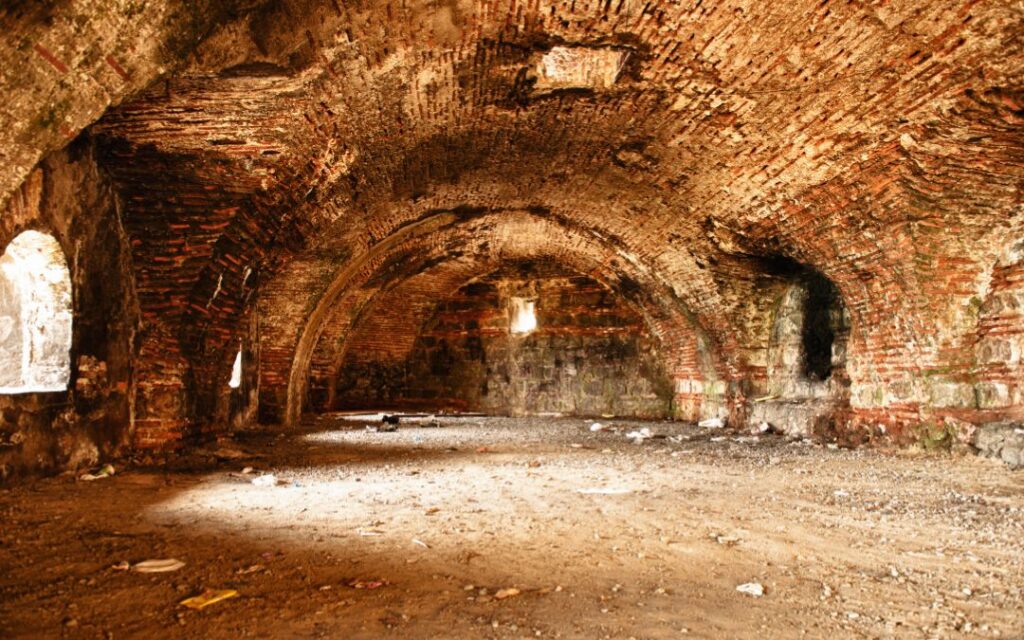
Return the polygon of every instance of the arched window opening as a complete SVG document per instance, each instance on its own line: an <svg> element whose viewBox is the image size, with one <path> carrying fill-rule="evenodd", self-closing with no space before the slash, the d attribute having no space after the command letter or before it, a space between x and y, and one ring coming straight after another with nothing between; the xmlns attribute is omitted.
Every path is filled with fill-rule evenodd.
<svg viewBox="0 0 1024 640"><path fill-rule="evenodd" d="M228 384L231 389L236 389L241 385L242 367L242 352L240 348L236 355L233 365L230 379Z"/></svg>
<svg viewBox="0 0 1024 640"><path fill-rule="evenodd" d="M512 315L510 329L511 333L516 334L529 334L537 328L536 309L536 301L518 297L511 297L511 303Z"/></svg>
<svg viewBox="0 0 1024 640"><path fill-rule="evenodd" d="M70 379L70 355L72 331L71 282L63 251L53 236L35 231L27 231L14 238L0 258L0 393L8 394L34 392L64 391Z"/></svg>

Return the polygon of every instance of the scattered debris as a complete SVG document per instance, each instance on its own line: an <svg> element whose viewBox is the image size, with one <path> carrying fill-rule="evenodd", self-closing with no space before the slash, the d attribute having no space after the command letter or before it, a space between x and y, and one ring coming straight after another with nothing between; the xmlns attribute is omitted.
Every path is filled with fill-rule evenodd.
<svg viewBox="0 0 1024 640"><path fill-rule="evenodd" d="M366 580L356 579L351 581L347 584L350 588L359 589L376 589L388 585L388 581L382 579L374 580Z"/></svg>
<svg viewBox="0 0 1024 640"><path fill-rule="evenodd" d="M698 422L698 426L704 428L722 428L725 426L725 422L721 417L716 417L703 420Z"/></svg>
<svg viewBox="0 0 1024 640"><path fill-rule="evenodd" d="M176 609L189 629L213 613L220 628L240 628L263 599L281 600L288 611L341 625L348 599L369 616L408 611L415 622L398 625L393 634L431 633L450 625L454 635L467 635L458 615L502 617L502 630L512 621L524 624L523 607L533 607L555 580L546 560L551 549L571 544L606 567L605 580L567 583L563 594L552 593L544 604L573 614L610 608L607 624L627 625L628 616L647 621L676 602L657 589L677 586L685 600L687 573L720 567L719 598L732 583L735 603L747 605L742 622L757 631L763 614L796 624L809 619L837 637L847 632L825 617L854 609L864 621L889 609L923 612L912 617L931 628L950 619L950 611L964 610L976 621L1018 605L1012 566L989 578L992 557L1013 559L1017 547L1012 528L1021 515L1021 502L1004 491L1016 476L975 460L958 457L925 462L956 480L938 492L917 459L862 451L836 461L819 449L792 449L779 438L756 450L733 445L733 432L625 419L611 423L620 433L589 433L590 420L569 419L528 431L529 422L496 420L480 434L453 418L447 429L425 433L403 415L402 443L418 434L431 443L431 455L386 460L375 470L348 468L320 477L299 469L311 447L297 437L290 440L286 457L233 481L222 472L209 479L222 490L175 503L163 522L185 522L208 517L208 507L259 505L271 510L254 514L308 543L297 547L276 535L253 541L249 553L228 536L184 552L176 529L111 522L111 514L130 505L136 510L196 485L192 473L142 474L122 468L117 483L88 488L73 484L82 469L68 481L42 485L82 505L81 524L54 509L55 524L37 527L37 513L10 512L4 534L28 541L72 529L74 536L49 537L52 567L69 560L85 569L75 579L73 602L88 608L90 598L116 598L124 588L145 583L163 590L164 612L151 626L174 622ZM781 565L750 561L749 551L777 534L763 511L771 511L805 549ZM347 489L382 480L426 488L398 497L385 491L353 492L365 509L344 508L316 483L336 479ZM243 484L272 471L314 486L307 505L293 504L298 490L254 491ZM823 554L810 561L809 542L831 534L853 554L867 549L873 560L868 568ZM408 586L403 576L419 576L438 600L422 601L445 611L437 620L420 617L427 607L399 608ZM239 590L238 601L195 612L177 604L207 587ZM504 509L517 509L519 495L536 502L536 513L520 514L513 531L491 519L490 490ZM664 454L655 439L635 447L623 436L646 425L653 432L692 436ZM187 566L170 573L131 573L133 563L152 558L176 558L185 553ZM953 546L935 534L953 520L982 525ZM350 424L335 437L356 444L391 439L363 433L363 424ZM695 506L668 525L660 516L684 492ZM697 470L709 480L738 485L726 491L690 491ZM60 608L51 620L58 632L62 616L74 616L87 631L95 622L85 611ZM736 590L742 578L751 583L780 579L759 596ZM450 462L442 451L447 442L459 444L470 467ZM805 590L808 607L794 609L785 582ZM390 586L359 590L346 584L353 580L374 581L386 575ZM869 535L880 511L890 523L882 532L892 540ZM818 561L823 568L810 582L795 567ZM498 440L502 456L465 454ZM129 504L111 505L106 492L131 482L120 495ZM12 580L31 580L30 566L14 563ZM590 453L567 448L569 441L600 442ZM384 572L369 556L387 557L400 573ZM579 521L566 528L549 526L569 511ZM338 464L349 464L353 447L337 447ZM576 633L593 637L616 632L582 627ZM477 464L497 457L504 459L476 476ZM984 542L993 531L1007 532L999 546ZM751 483L746 476L767 463L772 468ZM515 587L522 592L504 602L496 592ZM511 575L494 579L494 566L512 567ZM919 535L923 544L906 545L900 534ZM534 635L526 627L499 635L511 637ZM884 462L886 491L875 492ZM712 436L727 436L722 445L704 445ZM691 636L703 634L704 627L688 623ZM821 598L828 602L815 613L809 608ZM507 563L513 546L524 554ZM923 611L941 596L941 609ZM279 446L260 440L261 452ZM828 526L835 522L853 528L849 532ZM921 519L935 528L913 529ZM45 607L47 600L39 597L31 608ZM822 509L836 517L821 523ZM911 498L929 495L924 505ZM733 475L738 460L745 471ZM237 462L224 469L241 472Z"/></svg>
<svg viewBox="0 0 1024 640"><path fill-rule="evenodd" d="M176 559L152 559L137 563L131 566L131 570L138 573L161 573L177 571L186 565L184 562Z"/></svg>
<svg viewBox="0 0 1024 640"><path fill-rule="evenodd" d="M112 464L105 464L95 473L85 473L78 478L83 481L93 481L113 476L116 472Z"/></svg>
<svg viewBox="0 0 1024 640"><path fill-rule="evenodd" d="M745 583L736 587L736 591L755 597L762 597L764 594L764 587L759 583Z"/></svg>
<svg viewBox="0 0 1024 640"><path fill-rule="evenodd" d="M251 484L258 487L269 487L277 485L278 481L274 474L264 474L256 477L251 480Z"/></svg>
<svg viewBox="0 0 1024 640"><path fill-rule="evenodd" d="M645 427L644 428L627 433L626 437L634 442L634 444L639 444L648 439L653 437L652 433L649 428Z"/></svg>
<svg viewBox="0 0 1024 640"><path fill-rule="evenodd" d="M1014 422L994 422L980 425L973 435L972 444L981 456L1002 460L1013 469L1024 468L1024 423Z"/></svg>
<svg viewBox="0 0 1024 640"><path fill-rule="evenodd" d="M597 432L604 431L608 428L601 423L595 422L590 425L590 432Z"/></svg>
<svg viewBox="0 0 1024 640"><path fill-rule="evenodd" d="M178 604L196 610L200 610L215 603L232 598L236 597L240 594L235 590L231 589L210 589L208 588L198 595L187 598Z"/></svg>

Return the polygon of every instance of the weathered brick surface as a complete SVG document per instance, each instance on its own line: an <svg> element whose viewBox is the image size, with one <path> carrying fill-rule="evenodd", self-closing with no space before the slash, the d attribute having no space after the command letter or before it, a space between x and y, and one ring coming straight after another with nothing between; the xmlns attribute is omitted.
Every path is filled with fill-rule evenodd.
<svg viewBox="0 0 1024 640"><path fill-rule="evenodd" d="M140 91L169 70L182 64L195 46L221 19L261 3L199 0L140 3L130 0L89 0L77 2L9 2L0 7L0 32L4 33L5 44L0 72L0 151L6 169L0 174L0 206L46 153L63 147L111 106Z"/></svg>
<svg viewBox="0 0 1024 640"><path fill-rule="evenodd" d="M705 411L715 412L724 388L707 338L703 347L694 321L671 298L671 291L606 246L577 230L558 225L535 212L472 210L457 216L448 211L426 220L421 230L401 236L401 241L386 244L383 251L371 251L365 259L352 260L344 278L337 282L338 292L326 302L323 318L304 325L305 309L280 297L267 302L268 308L293 310L293 322L275 322L274 335L263 334L268 343L280 341L294 345L303 329L313 334L307 356L315 379L332 380L354 327L363 316L381 316L388 332L373 332L377 339L362 341L368 358L385 358L410 351L420 327L438 301L463 283L499 267L504 260L544 258L597 278L641 310L659 346L661 365L673 380L685 380L687 385L677 385L676 411L681 417L698 418ZM274 381L264 380L264 398ZM304 398L305 386L292 393ZM283 347L277 353L294 353ZM296 361L302 363L301 351Z"/></svg>
<svg viewBox="0 0 1024 640"><path fill-rule="evenodd" d="M752 0L594 3L475 1L452 7L420 2L351 6L314 0L269 3L160 3L129 16L132 3L39 5L0 13L15 46L3 58L0 157L7 162L0 193L12 193L37 159L110 109L92 128L102 166L116 186L142 315L139 390L156 410L139 418L155 443L223 423L230 365L240 342L258 343L258 411L265 422L294 421L306 396L327 393L359 315L394 307L421 321L442 292L507 260L548 258L593 278L640 309L674 389L677 415L750 417L753 400L770 393L772 315L791 280L776 267L785 261L822 274L836 285L849 318L843 389L828 392L844 429L911 439L919 425L952 419L973 423L1020 414L1020 279L1013 247L1024 237L1023 32L1019 8L1009 2L767 3ZM399 317L386 324L394 338L365 345L384 360L414 342L415 331ZM526 211L535 222L508 225Z"/></svg>
<svg viewBox="0 0 1024 640"><path fill-rule="evenodd" d="M502 268L446 294L436 290L418 325L388 322L414 306L401 307L402 313L387 313L388 305L375 305L376 313L365 314L347 342L344 358L320 403L330 409L406 407L431 410L456 409L515 415L549 413L598 416L605 414L657 417L670 416L673 389L642 317L608 289L588 277L567 273L555 264L530 262ZM535 302L538 327L527 335L510 334L510 305L512 296L526 296ZM411 327L414 336L402 335Z"/></svg>

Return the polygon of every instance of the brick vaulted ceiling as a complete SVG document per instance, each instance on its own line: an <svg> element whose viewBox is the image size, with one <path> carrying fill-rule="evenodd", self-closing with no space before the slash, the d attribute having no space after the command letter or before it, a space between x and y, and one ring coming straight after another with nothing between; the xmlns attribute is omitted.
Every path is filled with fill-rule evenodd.
<svg viewBox="0 0 1024 640"><path fill-rule="evenodd" d="M260 303L270 318L266 354L281 361L264 379L267 390L287 388L298 348L306 366L338 311L315 313L327 293L340 299L358 265L388 265L388 277L400 282L426 267L378 249L385 242L419 253L438 247L465 269L467 251L484 267L509 220L520 220L516 239L521 255L556 255L626 291L639 285L657 308L672 305L715 354L716 377L731 379L760 375L749 317L761 303L754 292L780 256L822 272L838 286L853 320L850 362L854 402L867 412L880 388L898 407L920 400L914 377L924 370L972 367L963 355L977 339L969 318L970 299L987 295L993 271L1024 233L1024 5L1007 0L805 1L537 1L367 2L284 0L277 2L19 2L0 15L16 46L4 52L3 93L18 97L0 108L0 135L0 157L23 178L42 154L87 129L123 200L123 219L132 243L136 286L151 346L189 362L197 379L211 382L227 375L245 315ZM402 239L395 235L432 219L445 227ZM451 275L433 279L452 290L466 281ZM8 195L20 180L0 184Z"/></svg>

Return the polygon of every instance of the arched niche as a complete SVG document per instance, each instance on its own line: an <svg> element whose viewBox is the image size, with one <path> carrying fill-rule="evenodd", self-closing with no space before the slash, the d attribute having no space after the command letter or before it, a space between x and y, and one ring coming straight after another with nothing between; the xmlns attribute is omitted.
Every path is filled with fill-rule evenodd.
<svg viewBox="0 0 1024 640"><path fill-rule="evenodd" d="M850 330L849 316L839 289L825 276L813 269L794 263L788 265L787 281L773 306L767 342L767 396L753 399L749 421L756 424L765 422L777 429L795 435L822 433L832 428L834 420L849 404L849 377L846 370L846 348Z"/></svg>
<svg viewBox="0 0 1024 640"><path fill-rule="evenodd" d="M62 249L56 240L48 234L29 230L13 239L0 259L0 394L65 391L70 377L70 355L72 332L71 280Z"/></svg>
<svg viewBox="0 0 1024 640"><path fill-rule="evenodd" d="M834 376L844 377L846 343L849 323L840 293L832 282L817 272L808 271L798 275L781 296L776 307L769 340L768 359L768 380L770 393L783 397L820 397L829 394L829 383Z"/></svg>

